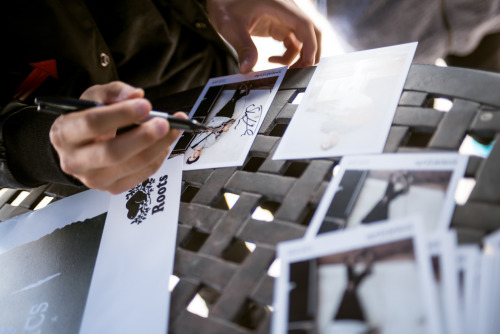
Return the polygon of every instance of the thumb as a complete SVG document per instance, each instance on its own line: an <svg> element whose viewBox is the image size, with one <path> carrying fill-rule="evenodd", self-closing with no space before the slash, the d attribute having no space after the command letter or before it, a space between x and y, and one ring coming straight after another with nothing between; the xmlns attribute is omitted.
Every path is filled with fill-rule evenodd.
<svg viewBox="0 0 500 334"><path fill-rule="evenodd" d="M250 40L252 44L247 47L242 48L238 50L239 49L236 50L238 54L239 61L239 65L240 73L247 73L251 71L257 62L258 57L258 53L256 48L252 41Z"/></svg>
<svg viewBox="0 0 500 334"><path fill-rule="evenodd" d="M239 63L239 68L241 73L247 73L251 71L257 62L258 56L258 52L256 47L247 30L242 27L244 26L239 26L232 29L228 29L229 31L223 35L227 42L232 45L238 55Z"/></svg>

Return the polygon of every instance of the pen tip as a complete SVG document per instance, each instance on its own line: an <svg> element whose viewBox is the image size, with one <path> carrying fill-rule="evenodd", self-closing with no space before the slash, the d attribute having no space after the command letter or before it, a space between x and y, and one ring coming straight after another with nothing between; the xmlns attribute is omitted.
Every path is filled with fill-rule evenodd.
<svg viewBox="0 0 500 334"><path fill-rule="evenodd" d="M196 120L192 120L192 123L198 127L200 128L207 129L207 127L203 124L200 122Z"/></svg>

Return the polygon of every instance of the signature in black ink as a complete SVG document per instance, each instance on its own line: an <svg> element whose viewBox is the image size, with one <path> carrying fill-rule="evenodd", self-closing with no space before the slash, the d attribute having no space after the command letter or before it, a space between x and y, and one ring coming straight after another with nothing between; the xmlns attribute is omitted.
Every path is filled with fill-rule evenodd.
<svg viewBox="0 0 500 334"><path fill-rule="evenodd" d="M241 136L247 135L252 136L254 133L254 128L258 122L259 121L262 109L262 106L256 106L255 104L251 104L246 108L244 116L238 120L238 122L234 128L236 129L240 123L240 122L244 123L246 128L242 135Z"/></svg>

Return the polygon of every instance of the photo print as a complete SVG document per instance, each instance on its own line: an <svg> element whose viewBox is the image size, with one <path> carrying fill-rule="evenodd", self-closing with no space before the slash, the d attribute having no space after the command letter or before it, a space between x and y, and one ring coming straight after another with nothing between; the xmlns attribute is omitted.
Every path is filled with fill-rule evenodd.
<svg viewBox="0 0 500 334"><path fill-rule="evenodd" d="M189 117L198 121L207 126L209 129L193 132L184 132L175 145L171 153L171 157L184 153L184 170L190 170L221 167L238 166L243 164L272 101L286 72L286 67L271 70L246 74L240 74L210 79L190 113Z"/></svg>
<svg viewBox="0 0 500 334"><path fill-rule="evenodd" d="M457 264L457 238L455 229L444 232L435 234L429 237L428 244L433 271L434 281L438 295L439 308L440 316L443 320L443 324L446 333L454 333L459 334L466 333L461 322L465 315L461 313L459 294L459 280Z"/></svg>
<svg viewBox="0 0 500 334"><path fill-rule="evenodd" d="M483 250L480 267L479 298L479 305L477 313L476 326L475 333L495 334L500 326L500 318L498 315L498 310L500 307L500 286L498 283L500 280L500 231L498 229L483 238Z"/></svg>
<svg viewBox="0 0 500 334"><path fill-rule="evenodd" d="M287 128L273 157L276 160L304 159L364 154L382 153L411 63L416 49L416 42L388 47L350 53L324 58L319 62L301 101Z"/></svg>
<svg viewBox="0 0 500 334"><path fill-rule="evenodd" d="M306 236L313 237L317 234L361 226L366 226L380 221L416 215L422 216L426 231L430 233L447 230L453 211L455 202L454 197L457 185L465 170L467 158L457 153L435 153L409 154L400 153L351 157L346 157L341 160L338 171L328 186L308 229Z"/></svg>
<svg viewBox="0 0 500 334"><path fill-rule="evenodd" d="M418 222L406 219L393 224L384 224L374 225L366 228L319 236L315 239L306 239L280 244L278 255L281 259L281 274L275 286L275 313L272 326L273 333L317 333L321 334L340 333L438 333L441 327L436 311L438 306L432 278L430 259L423 243L424 234Z"/></svg>
<svg viewBox="0 0 500 334"><path fill-rule="evenodd" d="M459 306L463 317L460 323L463 327L463 333L473 333L477 330L476 321L478 319L479 301L477 290L478 292L480 286L479 281L481 251L478 244L462 244L458 246L457 255L457 259L459 290Z"/></svg>

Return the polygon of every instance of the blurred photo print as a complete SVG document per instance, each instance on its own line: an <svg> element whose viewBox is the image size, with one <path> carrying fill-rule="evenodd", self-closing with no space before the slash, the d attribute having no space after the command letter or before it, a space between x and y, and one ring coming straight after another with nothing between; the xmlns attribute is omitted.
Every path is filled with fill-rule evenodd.
<svg viewBox="0 0 500 334"><path fill-rule="evenodd" d="M304 159L362 154L382 153L417 44L410 43L400 45L337 55L322 59L317 67L305 92L304 96L291 120L273 157L276 160Z"/></svg>
<svg viewBox="0 0 500 334"><path fill-rule="evenodd" d="M347 231L343 233L332 233L319 236L315 239L283 243L279 250L283 277L279 277L275 294L277 313L273 327L274 333L317 333L321 334L342 333L438 333L441 325L437 317L438 306L435 287L432 282L431 263L423 242L424 234L418 222L407 219L391 224L374 225L367 228Z"/></svg>
<svg viewBox="0 0 500 334"><path fill-rule="evenodd" d="M205 125L207 129L194 132L184 132L171 153L171 157L184 154L184 170L191 170L235 166L242 165L257 134L264 118L284 76L287 68L280 68L272 70L210 79L188 117Z"/></svg>
<svg viewBox="0 0 500 334"><path fill-rule="evenodd" d="M457 261L457 238L455 230L451 230L445 233L440 233L429 236L428 241L429 252L431 259L434 281L438 295L438 299L440 316L443 320L443 324L446 333L453 333L460 334L465 333L462 321L465 315L461 313L459 293L459 279Z"/></svg>
<svg viewBox="0 0 500 334"><path fill-rule="evenodd" d="M370 225L379 221L388 220L414 215L422 216L426 232L430 233L447 229L453 212L455 191L459 180L463 177L467 159L463 156L453 153L433 154L435 153L407 154L400 153L369 156L347 157L342 159L337 172L328 187L314 216L307 232L307 236L311 237L317 234L344 229Z"/></svg>

